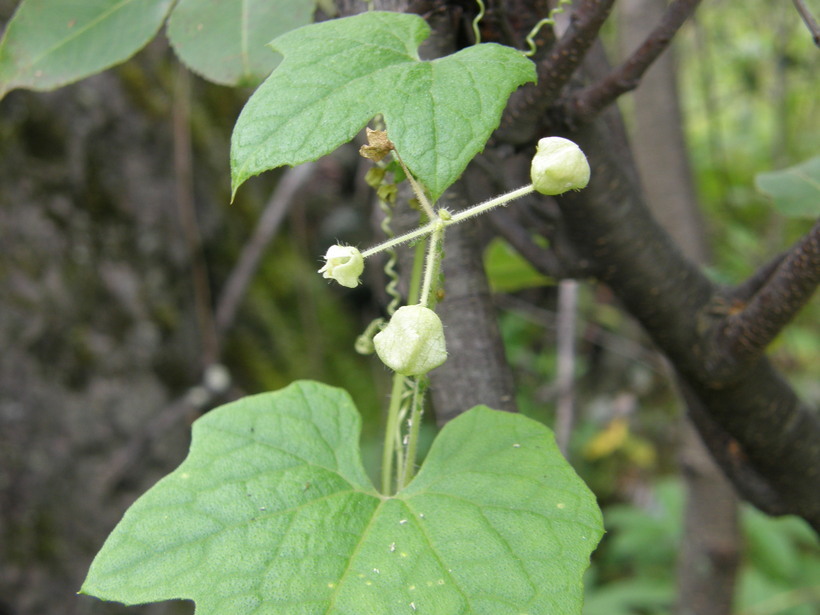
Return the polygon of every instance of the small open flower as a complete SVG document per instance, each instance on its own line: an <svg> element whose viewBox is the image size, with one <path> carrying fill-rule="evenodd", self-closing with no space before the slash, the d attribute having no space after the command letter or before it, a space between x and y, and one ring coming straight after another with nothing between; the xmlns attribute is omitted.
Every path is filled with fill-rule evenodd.
<svg viewBox="0 0 820 615"><path fill-rule="evenodd" d="M402 375L409 376L422 375L441 365L447 357L443 327L440 319L435 312L421 305L402 306L394 313L386 327L374 337L373 341L377 354L385 365Z"/></svg>
<svg viewBox="0 0 820 615"><path fill-rule="evenodd" d="M531 164L531 180L536 191L548 195L557 195L572 190L579 190L587 186L590 178L590 168L585 156L579 147L572 141L558 137L547 137L539 140L536 152Z"/></svg>
<svg viewBox="0 0 820 615"><path fill-rule="evenodd" d="M349 288L355 288L359 283L359 279L364 267L364 260L359 250L352 246L333 245L328 250L325 256L325 264L318 272L323 274L323 278L336 280L340 284Z"/></svg>

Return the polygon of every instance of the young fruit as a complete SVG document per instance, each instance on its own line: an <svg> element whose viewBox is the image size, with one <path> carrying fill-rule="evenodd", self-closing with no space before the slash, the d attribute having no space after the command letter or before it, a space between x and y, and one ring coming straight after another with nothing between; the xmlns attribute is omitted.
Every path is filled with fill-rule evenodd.
<svg viewBox="0 0 820 615"><path fill-rule="evenodd" d="M420 305L413 305L400 307L393 315L385 328L373 338L376 352L383 363L401 375L410 376L422 375L441 365L447 357L443 326L439 317L430 309Z"/></svg>
<svg viewBox="0 0 820 615"><path fill-rule="evenodd" d="M587 186L590 178L590 168L585 156L579 147L572 141L559 137L547 137L539 140L536 152L531 165L531 180L536 191L548 195L557 195L572 190L579 190Z"/></svg>

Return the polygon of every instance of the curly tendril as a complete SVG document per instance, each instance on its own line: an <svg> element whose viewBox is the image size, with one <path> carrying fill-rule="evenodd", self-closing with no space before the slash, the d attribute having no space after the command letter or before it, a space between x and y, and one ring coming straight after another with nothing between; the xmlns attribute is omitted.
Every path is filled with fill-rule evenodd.
<svg viewBox="0 0 820 615"><path fill-rule="evenodd" d="M534 39L545 25L555 25L555 18L558 14L563 13L566 6L572 5L572 0L560 0L557 6L550 11L548 17L542 19L534 26L525 39L530 50L522 52L524 56L531 57L535 54L536 50ZM485 15L486 9L483 0L476 0L479 11L472 22L472 27L474 34L475 44L480 44L481 38L479 24Z"/></svg>
<svg viewBox="0 0 820 615"><path fill-rule="evenodd" d="M391 249L387 251L388 253L388 259L384 267L384 272L388 279L385 289L387 294L391 299L386 309L388 315L391 316L396 310L402 302L402 297L398 290L399 279L399 275L395 268L397 263L397 253L395 249ZM385 235L390 238L395 236L391 226L392 222L393 210L389 203L379 198L379 207L384 212L384 217L381 224L381 228Z"/></svg>
<svg viewBox="0 0 820 615"><path fill-rule="evenodd" d="M536 51L536 47L534 39L540 31L545 25L555 25L555 17L559 14L564 12L564 7L572 4L572 0L560 0L559 4L551 10L548 16L537 23L530 32L525 39L528 45L529 50L523 54L527 57L532 57Z"/></svg>
<svg viewBox="0 0 820 615"><path fill-rule="evenodd" d="M475 0L479 8L479 11L472 23L473 30L475 39L475 44L479 44L481 41L481 36L480 31L478 25L483 18L485 14L485 6L482 0Z"/></svg>

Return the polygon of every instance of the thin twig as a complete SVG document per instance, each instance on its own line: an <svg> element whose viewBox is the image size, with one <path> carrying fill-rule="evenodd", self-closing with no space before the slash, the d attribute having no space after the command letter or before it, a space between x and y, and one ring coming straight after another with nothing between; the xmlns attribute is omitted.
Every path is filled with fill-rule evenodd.
<svg viewBox="0 0 820 615"><path fill-rule="evenodd" d="M239 305L268 245L277 232L295 194L307 183L315 168L315 163L306 163L285 171L267 203L251 238L244 248L236 265L230 274L217 303L216 324L220 336L224 335L234 321Z"/></svg>
<svg viewBox="0 0 820 615"><path fill-rule="evenodd" d="M557 368L556 381L557 397L555 431L556 441L561 452L568 458L569 442L574 423L575 381L574 377L575 367L575 328L577 308L578 284L575 280L564 280L559 283L558 302L558 311L556 321Z"/></svg>
<svg viewBox="0 0 820 615"><path fill-rule="evenodd" d="M733 288L729 297L733 303L748 303L764 286L781 265L789 252L782 252L757 269L751 276L744 281Z"/></svg>
<svg viewBox="0 0 820 615"><path fill-rule="evenodd" d="M659 24L633 54L621 65L612 71L602 80L589 86L571 96L565 105L568 116L576 122L587 122L623 94L634 89L639 85L641 78L646 71L669 45L674 35L702 0L676 0L667 9Z"/></svg>
<svg viewBox="0 0 820 615"><path fill-rule="evenodd" d="M792 249L762 287L741 311L728 315L717 340L723 346L734 361L741 363L751 361L762 355L766 348L809 300L820 283L820 218L811 229Z"/></svg>
<svg viewBox="0 0 820 615"><path fill-rule="evenodd" d="M659 361L660 355L628 337L612 333L601 327L584 329L581 340L599 347L628 361L636 363L658 375L663 375ZM549 310L538 307L514 295L502 294L496 294L493 301L499 308L513 313L529 322L550 330L555 330L557 326L557 314Z"/></svg>
<svg viewBox="0 0 820 615"><path fill-rule="evenodd" d="M813 40L816 46L820 47L820 26L811 13L805 5L803 0L793 0L795 7L812 35Z"/></svg>
<svg viewBox="0 0 820 615"><path fill-rule="evenodd" d="M583 60L586 52L595 40L601 27L611 11L614 0L583 0L573 12L570 23L567 29L546 58L538 65L539 83L544 76L556 80L543 86L556 95L564 86Z"/></svg>
<svg viewBox="0 0 820 615"><path fill-rule="evenodd" d="M173 156L176 181L175 193L179 215L190 263L194 289L194 301L200 338L202 343L202 368L219 360L219 344L211 303L211 293L206 261L202 247L202 242L196 215L193 186L193 167L191 147L190 120L190 72L180 63L177 72L173 97Z"/></svg>

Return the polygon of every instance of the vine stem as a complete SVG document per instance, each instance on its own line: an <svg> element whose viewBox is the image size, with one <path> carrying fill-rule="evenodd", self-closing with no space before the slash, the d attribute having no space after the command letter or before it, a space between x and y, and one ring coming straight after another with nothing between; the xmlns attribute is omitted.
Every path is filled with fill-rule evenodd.
<svg viewBox="0 0 820 615"><path fill-rule="evenodd" d="M418 304L427 307L441 256L441 245L445 228L532 193L536 190L532 183L454 214L442 209L434 212L417 185L413 183L414 190L428 215L432 215L430 222L414 230L386 241L361 253L364 258L419 238L429 236L425 264L423 280L415 275L410 291L412 299L418 298ZM403 399L407 377L398 374L394 374L386 427L382 461L381 481L383 496L392 495L394 464L396 469L396 487L400 489L411 481L414 475L421 419L423 412L423 397L425 388L421 377L413 379L413 392L408 431L405 442L401 441L401 427ZM416 262L420 261L421 254L417 251Z"/></svg>
<svg viewBox="0 0 820 615"><path fill-rule="evenodd" d="M404 441L404 458L401 462L401 451L398 451L399 459L397 463L397 490L400 490L410 482L414 476L421 420L422 419L425 389L423 376L419 376L412 379L413 395L410 407L411 409L408 425L409 429ZM445 218L436 218L435 226L428 241L424 272L418 304L427 307L430 301L430 296L434 280L439 270L445 223Z"/></svg>
<svg viewBox="0 0 820 615"><path fill-rule="evenodd" d="M381 479L382 486L381 493L386 496L393 495L394 469L394 461L396 467L395 478L398 489L406 472L403 462L407 459L401 454L404 452L401 440L401 423L403 416L402 407L404 403L404 392L409 378L394 372L387 420L382 458ZM417 302L423 285L421 267L423 253L419 244L414 260L414 265L408 291L408 304L413 304ZM416 415L416 395L413 396L411 417Z"/></svg>
<svg viewBox="0 0 820 615"><path fill-rule="evenodd" d="M489 200L457 213L453 214L449 220L444 220L446 226L458 223L475 216L480 215L496 207L503 205L532 193L536 191L532 184L527 185Z"/></svg>
<svg viewBox="0 0 820 615"><path fill-rule="evenodd" d="M393 381L388 414L382 460L381 478L382 482L382 494L388 496L392 494L393 474L393 462L397 444L396 436L399 432L399 417L406 377L395 372Z"/></svg>
<svg viewBox="0 0 820 615"><path fill-rule="evenodd" d="M443 237L446 222L442 219L437 219L435 227L429 239L425 264L424 277L422 283L421 295L418 303L423 306L427 307L429 303L430 294L433 284L433 280L439 268L440 252L440 247Z"/></svg>
<svg viewBox="0 0 820 615"><path fill-rule="evenodd" d="M423 413L424 395L425 389L423 376L419 376L414 379L412 409L411 416L408 422L409 428L403 472L398 479L398 489L400 490L405 486L410 483L415 473L415 466L418 447L420 428Z"/></svg>
<svg viewBox="0 0 820 615"><path fill-rule="evenodd" d="M394 462L396 467L396 490L402 489L413 477L418 446L419 428L423 411L423 396L425 387L421 385L423 378L419 377L411 379L413 392L410 407L409 431L403 441L401 435L401 422L406 412L406 407L403 411L405 385L410 378L394 373L382 459L382 493L389 496L392 492ZM444 235L445 220L437 217L428 242L423 280L416 275L410 289L414 299L418 298L418 305L427 306L441 255L440 246ZM421 254L417 253L416 262L420 261Z"/></svg>

